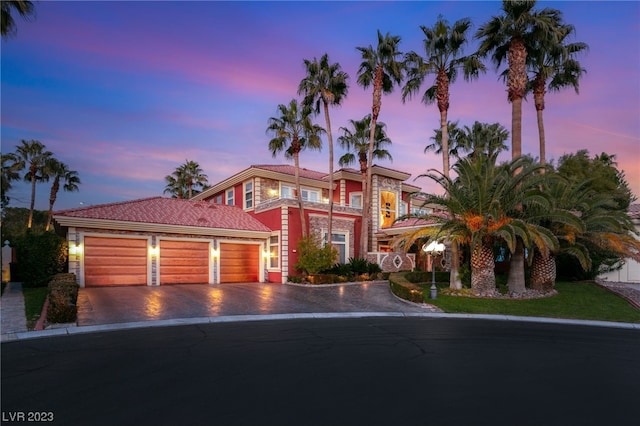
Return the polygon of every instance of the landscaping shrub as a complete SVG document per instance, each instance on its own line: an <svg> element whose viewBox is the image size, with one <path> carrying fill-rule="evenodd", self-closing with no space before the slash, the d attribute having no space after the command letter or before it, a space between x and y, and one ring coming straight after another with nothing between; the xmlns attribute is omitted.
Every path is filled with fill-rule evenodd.
<svg viewBox="0 0 640 426"><path fill-rule="evenodd" d="M430 283L433 279L432 272L424 271L412 271L405 274L405 279L412 283ZM450 273L447 271L436 271L435 276L436 282L444 282L448 283L450 280Z"/></svg>
<svg viewBox="0 0 640 426"><path fill-rule="evenodd" d="M48 285L48 295L49 305L47 311L47 321L50 323L62 323L75 322L77 318L77 308L78 286L74 274L57 274Z"/></svg>
<svg viewBox="0 0 640 426"><path fill-rule="evenodd" d="M301 270L308 274L316 274L323 270L330 268L334 263L338 255L337 250L330 245L325 245L324 247L320 247L320 243L317 238L311 237L307 237L299 240L297 247L299 255L298 261L295 266L296 269Z"/></svg>
<svg viewBox="0 0 640 426"><path fill-rule="evenodd" d="M424 299L424 296L422 288L406 280L406 277L404 273L391 273L389 276L389 280L391 289L394 294L399 297L406 300L417 303L423 303Z"/></svg>
<svg viewBox="0 0 640 426"><path fill-rule="evenodd" d="M287 281L293 283L302 283L304 280L302 276L300 275L290 275L287 277Z"/></svg>
<svg viewBox="0 0 640 426"><path fill-rule="evenodd" d="M67 259L67 243L65 239L52 232L45 232L41 233L27 232L25 235L16 240L15 247L16 247L17 267L19 276L22 278L24 287L35 287L46 286L47 284L55 274L63 271L65 267Z"/></svg>

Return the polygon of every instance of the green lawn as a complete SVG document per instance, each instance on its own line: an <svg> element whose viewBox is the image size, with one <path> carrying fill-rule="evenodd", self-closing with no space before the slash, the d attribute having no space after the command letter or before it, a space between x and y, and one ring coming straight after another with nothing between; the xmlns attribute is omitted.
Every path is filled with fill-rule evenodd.
<svg viewBox="0 0 640 426"><path fill-rule="evenodd" d="M547 298L523 300L512 300L450 296L439 294L437 299L433 300L429 299L429 284L424 285L425 302L437 306L448 313L501 314L505 315L561 318L610 321L634 323L640 323L640 310L633 307L624 299L592 283L584 282L558 282L556 285L557 295Z"/></svg>
<svg viewBox="0 0 640 426"><path fill-rule="evenodd" d="M36 288L23 288L23 294L25 302L25 314L27 321L27 326L29 330L33 330L37 321L40 316L47 294L48 287L38 287Z"/></svg>

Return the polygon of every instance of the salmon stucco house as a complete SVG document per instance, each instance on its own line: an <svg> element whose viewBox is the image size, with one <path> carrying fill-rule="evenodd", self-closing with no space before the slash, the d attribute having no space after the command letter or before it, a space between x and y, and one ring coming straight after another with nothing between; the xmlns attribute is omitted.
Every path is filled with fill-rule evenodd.
<svg viewBox="0 0 640 426"><path fill-rule="evenodd" d="M67 238L69 245L69 271L76 273L81 286L194 284L268 281L284 283L289 275L298 273L294 266L297 261L296 245L302 233L295 188L294 167L287 165L254 165L218 183L189 200L158 197L58 211L53 215L57 230ZM358 253L362 212L362 184L360 171L352 169L340 169L334 173L334 209L331 242L339 251L339 262L346 262L352 257L365 257L378 263L385 270L406 270L415 267L415 255L391 251L390 240L417 223L413 221L395 222L396 218L419 207L411 206L410 194L420 189L405 182L411 175L400 171L373 165L373 198L369 253ZM305 219L310 232L327 239L329 179L325 173L300 168L301 194L305 204Z"/></svg>

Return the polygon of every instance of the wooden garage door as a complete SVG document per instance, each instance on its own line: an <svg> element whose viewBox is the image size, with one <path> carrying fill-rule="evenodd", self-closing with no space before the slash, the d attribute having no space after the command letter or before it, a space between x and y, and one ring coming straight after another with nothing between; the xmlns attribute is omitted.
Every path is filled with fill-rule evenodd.
<svg viewBox="0 0 640 426"><path fill-rule="evenodd" d="M147 285L147 239L95 237L85 236L84 241L84 277L86 286L131 285Z"/></svg>
<svg viewBox="0 0 640 426"><path fill-rule="evenodd" d="M220 283L247 282L257 282L259 278L260 246L253 244L243 244L220 243Z"/></svg>
<svg viewBox="0 0 640 426"><path fill-rule="evenodd" d="M160 284L207 284L209 281L209 242L183 241L160 240Z"/></svg>

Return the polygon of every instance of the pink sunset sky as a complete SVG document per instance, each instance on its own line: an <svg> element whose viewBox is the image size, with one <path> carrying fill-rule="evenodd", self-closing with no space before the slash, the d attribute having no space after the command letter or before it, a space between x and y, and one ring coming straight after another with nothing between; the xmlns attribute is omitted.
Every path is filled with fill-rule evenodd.
<svg viewBox="0 0 640 426"><path fill-rule="evenodd" d="M2 153L11 152L21 139L38 139L62 161L78 172L83 182L78 193L59 193L56 210L161 195L165 187L164 177L187 160L197 161L213 184L254 164L287 164L282 155L274 159L267 148L269 136L265 134L268 118L277 114L276 106L297 97L297 87L304 75L303 60L327 54L349 74L349 93L342 106L330 110L335 141L350 119L360 120L371 111L371 88L365 90L356 84L360 55L355 46L376 45L376 30L402 36L400 50L423 53L421 25L432 26L440 13L451 22L468 16L474 24L465 53L471 53L478 45L473 36L478 27L500 12L501 2L150 2L36 2L37 18L28 23L17 17L18 35L2 40L1 121ZM581 79L579 96L571 89L547 95L544 114L548 160L586 148L592 156L604 152L614 155L635 195L640 196L640 2L540 2L537 6L561 9L566 22L576 26L575 40L589 44L591 50L578 58L588 73ZM380 118L387 126L393 159L379 164L413 174L410 183L430 192L436 190L427 179L412 179L432 168L441 169L441 157L423 151L440 122L436 105L424 106L417 97L402 104L399 88L390 95L384 96ZM449 119L468 126L477 121L511 126L511 105L507 102L506 89L492 63L488 72L469 84L461 78L452 86ZM523 152L538 156L538 138L535 109L531 98L523 104ZM302 152L300 166L320 171L328 171L328 150L325 137L323 152ZM12 207L29 207L29 185L18 183L10 193ZM38 184L36 208L47 209L49 184ZM315 121L324 127L322 114Z"/></svg>

